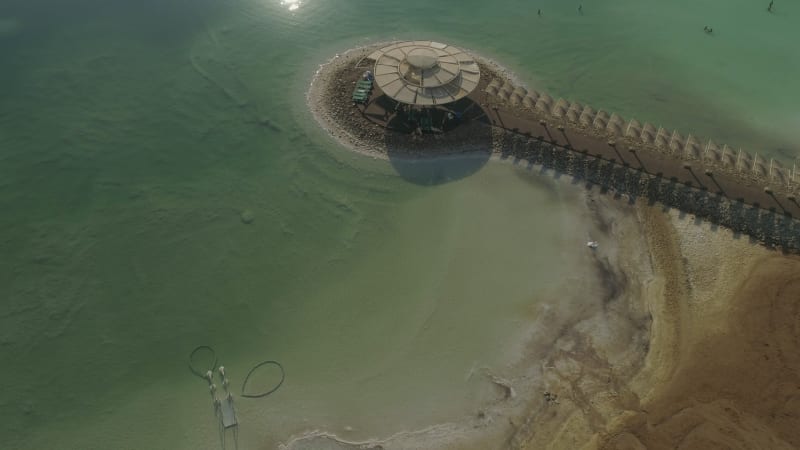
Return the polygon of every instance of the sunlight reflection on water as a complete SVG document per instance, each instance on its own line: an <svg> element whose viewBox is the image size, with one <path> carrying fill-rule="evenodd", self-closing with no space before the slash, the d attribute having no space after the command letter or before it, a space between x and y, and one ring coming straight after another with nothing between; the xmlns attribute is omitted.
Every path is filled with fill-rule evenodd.
<svg viewBox="0 0 800 450"><path fill-rule="evenodd" d="M281 0L280 4L283 6L288 7L286 8L290 11L296 11L302 4L303 3L299 0Z"/></svg>

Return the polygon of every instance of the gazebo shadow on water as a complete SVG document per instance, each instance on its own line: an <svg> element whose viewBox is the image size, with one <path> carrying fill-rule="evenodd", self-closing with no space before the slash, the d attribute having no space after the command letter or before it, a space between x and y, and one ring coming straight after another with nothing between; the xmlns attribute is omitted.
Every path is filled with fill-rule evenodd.
<svg viewBox="0 0 800 450"><path fill-rule="evenodd" d="M394 169L403 179L416 184L430 186L458 180L474 174L484 166L491 157L493 142L492 130L485 112L478 103L468 97L455 102L430 108L394 112L386 121L387 130L384 136L384 143L390 163ZM418 121L420 115L427 117L432 129L422 130Z"/></svg>

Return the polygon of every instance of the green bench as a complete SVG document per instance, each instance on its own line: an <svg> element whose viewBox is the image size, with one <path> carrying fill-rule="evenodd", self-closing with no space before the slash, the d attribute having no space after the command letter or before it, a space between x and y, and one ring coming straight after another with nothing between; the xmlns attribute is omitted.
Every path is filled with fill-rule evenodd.
<svg viewBox="0 0 800 450"><path fill-rule="evenodd" d="M363 103L367 101L369 97L372 87L372 81L366 80L359 80L356 84L352 97L352 100L357 103Z"/></svg>
<svg viewBox="0 0 800 450"><path fill-rule="evenodd" d="M362 103L366 102L369 97L369 93L365 91L355 91L352 96L352 100L357 103Z"/></svg>

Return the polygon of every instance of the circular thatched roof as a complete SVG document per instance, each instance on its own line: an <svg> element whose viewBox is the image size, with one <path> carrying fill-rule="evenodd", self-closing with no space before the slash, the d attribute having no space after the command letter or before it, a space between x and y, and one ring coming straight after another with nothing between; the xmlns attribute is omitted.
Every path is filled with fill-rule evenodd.
<svg viewBox="0 0 800 450"><path fill-rule="evenodd" d="M444 104L456 101L468 95L478 84L480 73L478 65L471 55L456 47L431 41L407 41L392 44L373 53L370 58L375 60L374 74L376 83L386 95L402 103L416 105L429 105Z"/></svg>

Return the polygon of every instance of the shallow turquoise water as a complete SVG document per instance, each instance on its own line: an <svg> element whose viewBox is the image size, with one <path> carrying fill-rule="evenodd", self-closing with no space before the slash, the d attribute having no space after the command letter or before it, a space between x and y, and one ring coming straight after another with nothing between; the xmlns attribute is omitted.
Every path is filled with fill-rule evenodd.
<svg viewBox="0 0 800 450"><path fill-rule="evenodd" d="M452 2L280 1L37 1L5 1L0 7L0 319L0 363L7 369L0 373L0 435L15 448L219 448L204 384L187 373L186 356L195 345L213 344L238 385L249 366L262 359L279 359L287 368L287 384L273 396L258 403L242 403L242 443L271 445L305 429L354 427L351 438L374 437L452 419L480 404L488 394L466 374L477 365L502 369L513 357L497 350L520 336L530 304L548 297L584 260L563 249L584 237L569 191L546 178L523 176L507 165L469 161L409 169L434 186L408 181L389 164L349 155L317 130L304 106L304 90L317 65L343 49L383 39L427 37L462 45L505 63L529 84L570 99L786 159L797 157L800 59L792 44L800 40L800 5L780 2L774 15L755 1L666 1L584 2L582 16L571 3L548 1ZM252 210L256 221L245 226L238 215ZM373 410L388 403L392 410L377 416ZM258 383L269 384L275 373L264 373ZM706 24L714 26L714 37L701 32Z"/></svg>

